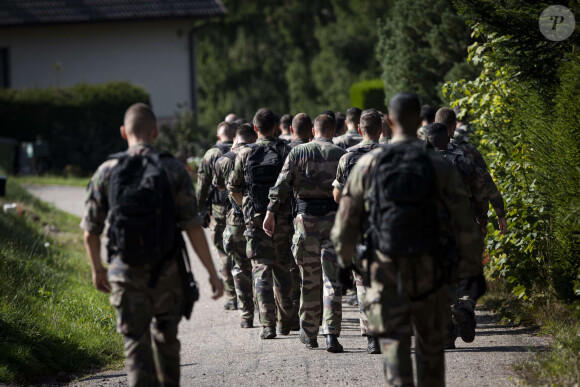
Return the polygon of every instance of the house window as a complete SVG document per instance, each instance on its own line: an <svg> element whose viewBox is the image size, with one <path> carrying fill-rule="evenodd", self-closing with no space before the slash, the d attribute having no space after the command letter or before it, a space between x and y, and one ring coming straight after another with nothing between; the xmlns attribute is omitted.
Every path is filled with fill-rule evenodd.
<svg viewBox="0 0 580 387"><path fill-rule="evenodd" d="M0 48L0 88L10 88L10 74L9 61L10 63L9 56L9 48Z"/></svg>

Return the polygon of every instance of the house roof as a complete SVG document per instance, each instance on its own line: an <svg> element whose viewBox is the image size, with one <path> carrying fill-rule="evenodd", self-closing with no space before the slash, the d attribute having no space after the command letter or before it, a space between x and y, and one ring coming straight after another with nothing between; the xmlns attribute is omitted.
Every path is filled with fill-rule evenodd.
<svg viewBox="0 0 580 387"><path fill-rule="evenodd" d="M95 22L160 19L189 18L198 19L226 15L226 9L220 0L1 0L0 5L0 26L9 26Z"/></svg>

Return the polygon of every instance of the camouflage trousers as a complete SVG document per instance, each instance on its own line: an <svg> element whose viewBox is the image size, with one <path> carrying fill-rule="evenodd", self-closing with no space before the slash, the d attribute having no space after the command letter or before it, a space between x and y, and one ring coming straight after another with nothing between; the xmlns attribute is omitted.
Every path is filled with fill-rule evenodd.
<svg viewBox="0 0 580 387"><path fill-rule="evenodd" d="M244 236L245 225L233 225L227 224L224 233L224 251L232 258L233 262L232 273L235 290L237 297L238 308L241 314L241 320L253 322L255 309L253 284L252 275L252 266L251 262L246 255L246 240Z"/></svg>
<svg viewBox="0 0 580 387"><path fill-rule="evenodd" d="M336 211L323 216L313 216L305 214L298 214L294 221L294 235L292 241L292 251L301 272L302 282L302 290L300 306L300 326L308 338L315 338L319 332L319 325L322 313L322 334L333 334L340 335L342 318L342 288L337 277L337 256L330 238L330 231L334 222Z"/></svg>
<svg viewBox="0 0 580 387"><path fill-rule="evenodd" d="M182 297L182 291L176 261L165 263L155 289L150 288L148 284L152 271L151 264L137 267L130 267L117 258L110 263L108 277L113 290L109 300L118 312L117 331L123 335L129 386L178 386L180 377L180 343L177 337Z"/></svg>
<svg viewBox="0 0 580 387"><path fill-rule="evenodd" d="M293 285L291 270L295 267L290 250L290 237L292 229L286 216L278 215L273 236L269 238L262 229L263 216L256 216L253 220L254 227L248 227L244 234L246 238L246 254L251 259L255 293L259 308L260 322L262 326L275 327L277 320L281 327L291 327L295 320L294 316L296 312L292 301Z"/></svg>
<svg viewBox="0 0 580 387"><path fill-rule="evenodd" d="M216 218L212 215L210 224L211 236L212 241L219 260L218 270L222 279L224 286L224 292L227 301L236 301L236 294L233 276L232 273L232 268L233 262L231 256L225 253L223 242L223 234L225 230L225 218Z"/></svg>
<svg viewBox="0 0 580 387"><path fill-rule="evenodd" d="M369 327L369 323L364 308L364 301L366 293L366 288L363 283L363 276L354 271L353 270L353 275L356 287L356 291L359 311L359 319L360 323L361 335L366 336L372 336L372 333ZM359 272L363 273L362 272L362 267L359 267Z"/></svg>

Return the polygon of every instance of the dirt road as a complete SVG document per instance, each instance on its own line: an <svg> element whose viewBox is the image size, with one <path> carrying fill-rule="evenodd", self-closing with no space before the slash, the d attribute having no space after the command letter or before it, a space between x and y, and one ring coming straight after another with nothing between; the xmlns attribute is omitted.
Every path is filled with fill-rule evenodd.
<svg viewBox="0 0 580 387"><path fill-rule="evenodd" d="M340 354L329 354L324 349L324 336L319 337L320 350L308 350L299 342L296 332L267 341L259 339L260 328L240 329L238 311L223 311L223 299L216 302L211 300L207 276L194 253L190 251L197 279L201 287L201 300L196 304L191 321L182 321L179 337L181 341L182 385L187 386L199 385L274 386L343 385L368 386L384 384L381 356L366 354L366 339L361 337L358 325L357 310L353 307L343 303L343 322L340 340L346 351ZM495 318L486 311L478 310L477 315L478 326L476 340L468 345L457 339L457 350L446 351L446 377L448 386L507 386L515 384L515 375L510 366L529 357L531 349L544 349L548 344L546 339L533 336L527 329L506 327L496 322ZM56 207L80 216L84 197L84 189L65 187L36 186L27 188L42 199L54 203ZM74 382L74 386L126 386L126 373L122 370L88 376Z"/></svg>

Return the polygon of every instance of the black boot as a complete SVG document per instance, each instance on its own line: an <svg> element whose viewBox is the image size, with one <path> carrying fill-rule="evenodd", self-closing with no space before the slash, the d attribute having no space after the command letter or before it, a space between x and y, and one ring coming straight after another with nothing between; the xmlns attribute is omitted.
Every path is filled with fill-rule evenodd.
<svg viewBox="0 0 580 387"><path fill-rule="evenodd" d="M327 351L333 353L338 353L343 352L343 347L338 341L337 335L333 334L326 334Z"/></svg>
<svg viewBox="0 0 580 387"><path fill-rule="evenodd" d="M476 320L475 319L474 313L467 309L459 306L453 309L452 314L453 321L457 323L460 336L464 342L469 343L473 342L475 337Z"/></svg>
<svg viewBox="0 0 580 387"><path fill-rule="evenodd" d="M302 329L300 329L299 334L299 338L302 343L305 344L308 349L318 348L318 343L316 337L310 338L307 337L305 333Z"/></svg>
<svg viewBox="0 0 580 387"><path fill-rule="evenodd" d="M377 338L373 336L367 336L368 344L367 349L367 353L372 354L379 354L382 352L381 351L378 338Z"/></svg>
<svg viewBox="0 0 580 387"><path fill-rule="evenodd" d="M270 327L267 326L263 327L263 330L259 337L262 339L274 339L276 336L276 332L275 327Z"/></svg>

